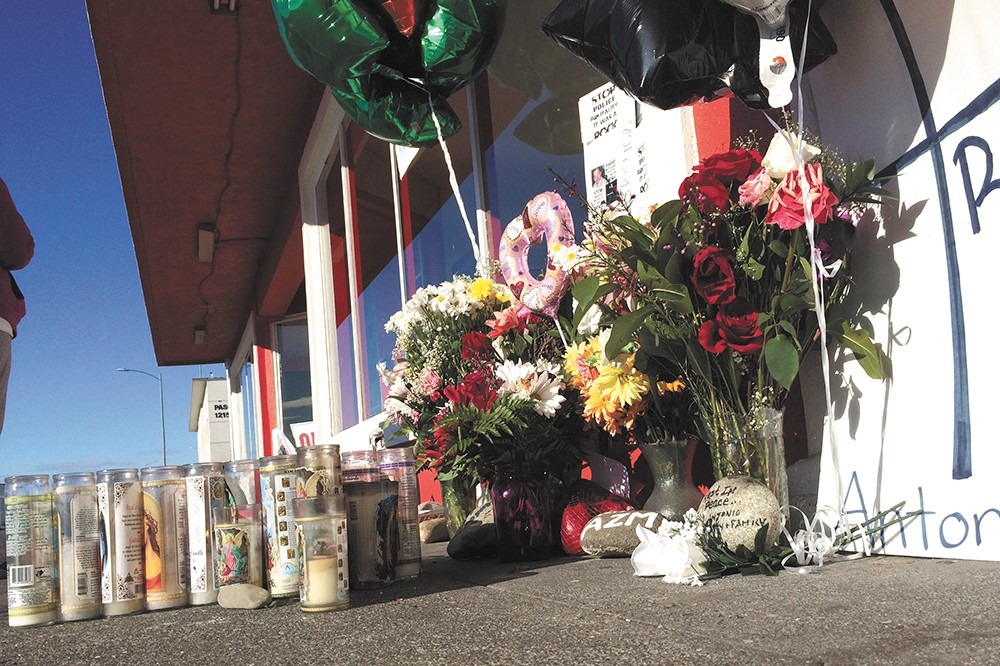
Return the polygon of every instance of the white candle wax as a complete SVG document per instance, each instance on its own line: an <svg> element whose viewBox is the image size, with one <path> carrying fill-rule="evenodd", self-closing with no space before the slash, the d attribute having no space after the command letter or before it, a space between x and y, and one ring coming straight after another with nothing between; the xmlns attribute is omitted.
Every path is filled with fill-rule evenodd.
<svg viewBox="0 0 1000 666"><path fill-rule="evenodd" d="M336 556L305 557L304 568L304 587L301 601L304 609L328 609L344 603L338 600L338 564Z"/></svg>

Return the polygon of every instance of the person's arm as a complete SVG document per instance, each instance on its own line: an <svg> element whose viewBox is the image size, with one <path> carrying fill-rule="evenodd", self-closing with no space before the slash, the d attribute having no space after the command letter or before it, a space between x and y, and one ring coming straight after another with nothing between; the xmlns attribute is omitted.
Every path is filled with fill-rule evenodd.
<svg viewBox="0 0 1000 666"><path fill-rule="evenodd" d="M34 241L30 231L18 211L4 181L0 178L0 266L9 270L16 270L25 267L33 256L34 248Z"/></svg>

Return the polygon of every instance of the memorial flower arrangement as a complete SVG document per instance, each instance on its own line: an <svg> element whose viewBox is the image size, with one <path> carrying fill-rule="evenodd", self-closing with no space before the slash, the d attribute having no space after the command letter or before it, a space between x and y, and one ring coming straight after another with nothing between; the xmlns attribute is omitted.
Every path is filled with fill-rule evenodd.
<svg viewBox="0 0 1000 666"><path fill-rule="evenodd" d="M556 471L575 455L560 423L567 417L565 387L558 361L561 356L558 336L550 334L554 324L516 303L507 287L487 278L455 277L453 281L419 290L385 326L397 335L394 369L382 368L382 380L390 389L384 406L391 420L415 436L417 459L424 468L436 469L441 480L459 478L476 482L492 482L495 466L504 463L537 463Z"/></svg>
<svg viewBox="0 0 1000 666"><path fill-rule="evenodd" d="M571 350L566 363L579 368L579 358L597 358L587 364L591 374L605 362L612 364L617 384L606 395L620 400L596 403L590 413L595 421L633 429L635 406L649 399L657 408L664 394L652 388L673 384L690 397L692 409L667 423L647 419L637 436L654 437L670 427L700 436L710 445L716 477L745 473L767 482L784 460L769 460L764 432L780 413L804 355L820 341L817 310L829 316L851 289L850 252L857 220L886 195L869 159L853 163L790 132L776 133L764 157L751 145L708 157L680 185L678 198L636 217L624 206L594 213L587 222L573 294L578 303L574 317L575 330L599 308L602 339ZM828 317L825 329L831 339L850 350L868 374L879 379L887 373L888 359L859 322Z"/></svg>

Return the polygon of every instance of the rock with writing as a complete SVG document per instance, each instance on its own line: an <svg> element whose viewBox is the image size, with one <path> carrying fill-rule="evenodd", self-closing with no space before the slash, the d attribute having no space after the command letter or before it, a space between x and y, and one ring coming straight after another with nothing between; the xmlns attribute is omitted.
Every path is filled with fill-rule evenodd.
<svg viewBox="0 0 1000 666"><path fill-rule="evenodd" d="M651 511L614 511L600 514L591 519L585 526L580 535L580 547L589 555L600 557L629 557L639 544L639 538L636 533L636 526L640 525L655 532L666 518L657 512Z"/></svg>
<svg viewBox="0 0 1000 666"><path fill-rule="evenodd" d="M730 476L716 482L702 500L699 510L699 515L707 529L717 529L719 537L731 551L742 545L754 551L756 534L764 525L768 526L766 549L774 545L779 537L783 518L780 506L774 494L763 484L747 476Z"/></svg>

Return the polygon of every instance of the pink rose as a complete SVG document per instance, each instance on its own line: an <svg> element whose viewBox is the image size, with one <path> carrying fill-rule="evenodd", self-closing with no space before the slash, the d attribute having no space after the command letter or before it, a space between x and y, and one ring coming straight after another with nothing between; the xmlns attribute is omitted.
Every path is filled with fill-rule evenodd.
<svg viewBox="0 0 1000 666"><path fill-rule="evenodd" d="M814 222L818 224L826 222L832 215L833 207L839 203L837 196L826 186L823 180L822 166L817 162L804 166L804 173L808 191L804 197L800 184L799 171L795 169L786 175L773 195L767 211L766 222L770 224L777 224L781 229L788 230L797 229L805 224L804 198L809 201Z"/></svg>
<svg viewBox="0 0 1000 666"><path fill-rule="evenodd" d="M741 185L738 190L740 197L739 204L755 207L759 206L767 202L767 198L771 191L772 187L772 181L770 177L764 169L760 169Z"/></svg>

